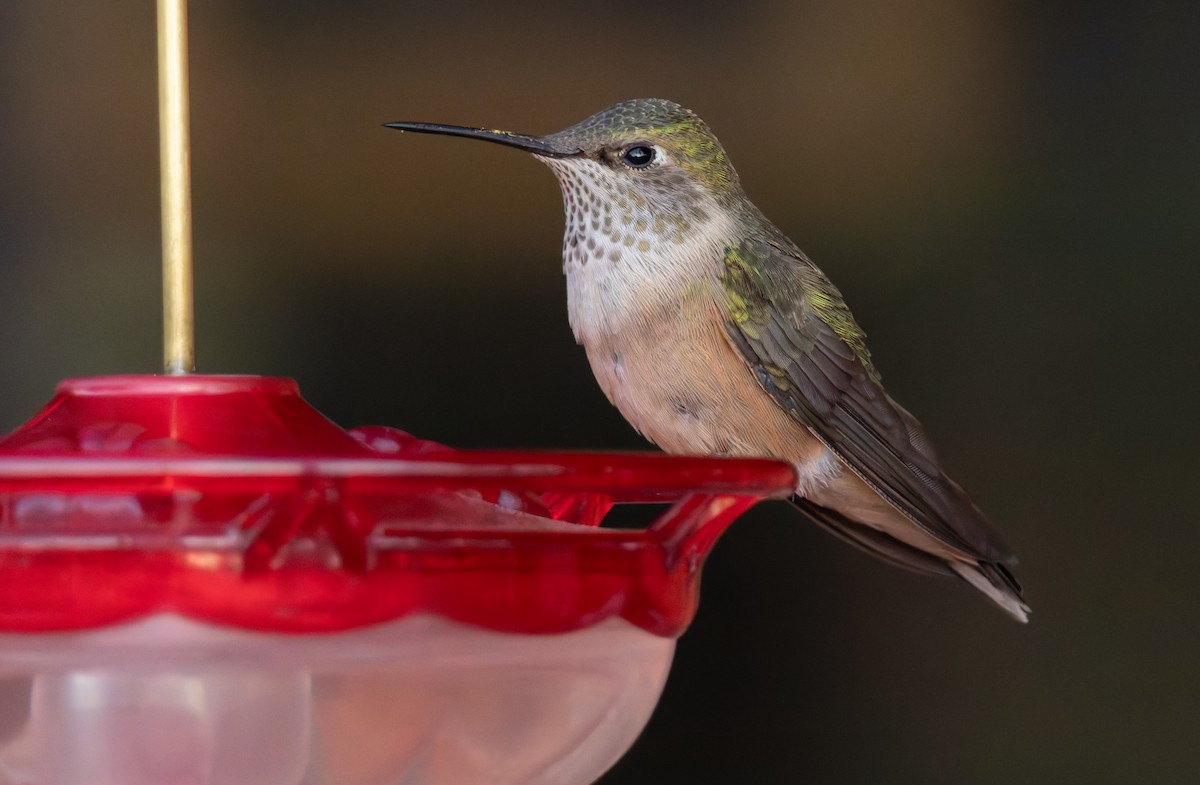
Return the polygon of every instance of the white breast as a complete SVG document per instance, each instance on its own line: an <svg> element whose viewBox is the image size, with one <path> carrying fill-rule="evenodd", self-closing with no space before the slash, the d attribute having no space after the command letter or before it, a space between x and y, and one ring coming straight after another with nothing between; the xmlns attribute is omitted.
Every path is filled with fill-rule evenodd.
<svg viewBox="0 0 1200 785"><path fill-rule="evenodd" d="M568 166L549 161L559 178L567 211L563 248L570 323L579 344L638 328L638 322L672 307L697 286L712 283L719 272L725 245L732 232L731 220L711 201L689 211L704 218L684 223L671 210L639 196L604 166L590 161L574 161Z"/></svg>
<svg viewBox="0 0 1200 785"><path fill-rule="evenodd" d="M613 241L606 236L591 249L586 247L578 254L564 258L564 270L567 281L569 319L578 343L585 343L589 337L610 336L629 329L637 329L640 320L671 310L698 284L708 284L717 273L722 256L725 231L719 226L704 226L683 239L639 246L639 242Z"/></svg>

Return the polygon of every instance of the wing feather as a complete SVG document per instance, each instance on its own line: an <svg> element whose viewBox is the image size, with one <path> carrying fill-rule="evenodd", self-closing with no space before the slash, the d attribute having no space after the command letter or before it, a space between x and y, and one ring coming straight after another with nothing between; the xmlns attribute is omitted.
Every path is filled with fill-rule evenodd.
<svg viewBox="0 0 1200 785"><path fill-rule="evenodd" d="M958 486L944 475L918 421L887 395L867 351L864 336L835 286L801 253L767 241L745 241L726 250L722 279L726 300L726 333L763 387L788 414L807 427L852 470L901 513L926 532L969 557L992 561L1011 561L1011 552Z"/></svg>

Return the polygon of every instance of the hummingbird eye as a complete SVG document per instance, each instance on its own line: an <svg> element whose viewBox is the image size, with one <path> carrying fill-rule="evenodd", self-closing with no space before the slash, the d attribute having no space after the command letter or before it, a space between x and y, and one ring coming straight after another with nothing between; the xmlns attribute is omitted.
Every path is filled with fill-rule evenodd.
<svg viewBox="0 0 1200 785"><path fill-rule="evenodd" d="M640 169L648 167L655 159L655 151L653 147L642 145L635 145L625 150L621 156L622 161L633 168Z"/></svg>

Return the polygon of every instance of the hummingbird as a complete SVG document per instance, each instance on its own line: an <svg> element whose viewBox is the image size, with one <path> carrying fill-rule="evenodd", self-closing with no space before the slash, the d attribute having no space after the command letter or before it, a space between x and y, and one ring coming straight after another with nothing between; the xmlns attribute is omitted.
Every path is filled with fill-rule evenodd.
<svg viewBox="0 0 1200 785"><path fill-rule="evenodd" d="M403 131L466 137L525 150L550 168L560 185L566 214L563 250L570 326L607 398L640 434L670 454L771 457L792 463L799 478L791 501L830 532L888 562L922 573L959 577L1023 623L1031 612L1009 567L1016 557L965 493L943 470L919 421L886 392L860 329L839 291L824 273L749 200L723 146L698 115L666 99L637 99L620 102L564 130L544 136L432 123L400 122L385 125Z"/></svg>

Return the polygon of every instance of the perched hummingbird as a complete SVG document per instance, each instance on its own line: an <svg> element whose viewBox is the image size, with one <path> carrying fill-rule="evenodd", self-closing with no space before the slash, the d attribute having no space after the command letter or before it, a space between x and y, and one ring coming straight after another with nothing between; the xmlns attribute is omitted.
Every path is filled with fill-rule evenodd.
<svg viewBox="0 0 1200 785"><path fill-rule="evenodd" d="M566 212L564 255L570 323L606 396L639 432L669 453L772 457L792 462L799 476L793 502L831 532L885 560L922 573L957 575L1022 622L1031 612L1006 564L1014 561L1012 553L959 486L944 474L919 422L888 395L871 360L864 335L834 284L747 197L724 149L700 117L672 102L655 98L624 101L562 131L541 137L496 130L411 122L387 123L398 130L459 136L522 148L550 167L561 186Z"/></svg>

